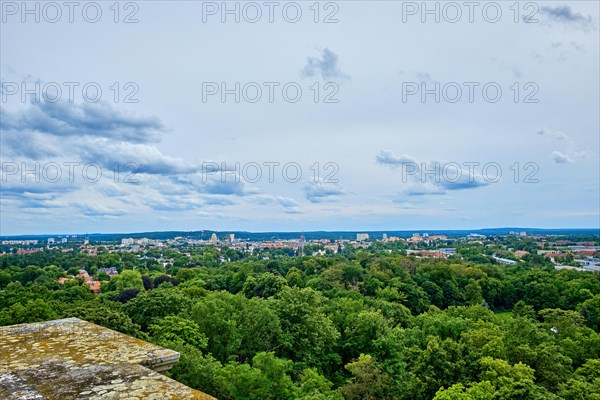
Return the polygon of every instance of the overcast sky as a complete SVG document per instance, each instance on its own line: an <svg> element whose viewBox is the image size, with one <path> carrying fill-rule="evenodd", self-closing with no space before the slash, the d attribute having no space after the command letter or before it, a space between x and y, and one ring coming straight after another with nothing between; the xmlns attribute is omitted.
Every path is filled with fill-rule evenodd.
<svg viewBox="0 0 600 400"><path fill-rule="evenodd" d="M27 2L28 13L19 2L2 2L1 19L1 234L113 232L214 229L255 231L465 229L508 226L561 228L600 227L599 3L595 1L543 2L478 2L470 8L463 3L429 2L425 11L421 2L372 1L227 3L192 1L158 1L78 3L71 9L59 3Z"/></svg>

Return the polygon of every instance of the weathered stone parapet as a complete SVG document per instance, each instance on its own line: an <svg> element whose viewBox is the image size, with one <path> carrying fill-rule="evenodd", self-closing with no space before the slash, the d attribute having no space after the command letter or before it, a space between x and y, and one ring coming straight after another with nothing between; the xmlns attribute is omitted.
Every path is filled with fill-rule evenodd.
<svg viewBox="0 0 600 400"><path fill-rule="evenodd" d="M159 373L169 369L179 360L179 353L76 318L69 318L60 320L0 327L0 398L14 400L45 399L54 400L89 399L215 399L210 396L185 386Z"/></svg>

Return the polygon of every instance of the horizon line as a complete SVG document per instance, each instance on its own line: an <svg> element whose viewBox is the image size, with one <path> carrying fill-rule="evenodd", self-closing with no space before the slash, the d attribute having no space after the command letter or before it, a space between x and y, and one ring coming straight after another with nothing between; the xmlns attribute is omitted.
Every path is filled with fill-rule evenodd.
<svg viewBox="0 0 600 400"><path fill-rule="evenodd" d="M198 230L168 230L146 231L112 232L74 233L36 233L14 234L0 234L0 238L36 236L85 236L108 235L124 235L145 234L168 233L174 232L191 233L199 232L232 233L236 232L241 233L257 234L274 233L284 234L289 233L375 233L398 232L447 232L451 231L456 232L499 231L503 230L538 231L597 231L600 235L600 227L555 228L517 227L489 227L485 228L478 228L456 229L451 228L443 229L436 228L432 229L415 229L359 230L297 230L283 231L269 230L259 231L202 229Z"/></svg>

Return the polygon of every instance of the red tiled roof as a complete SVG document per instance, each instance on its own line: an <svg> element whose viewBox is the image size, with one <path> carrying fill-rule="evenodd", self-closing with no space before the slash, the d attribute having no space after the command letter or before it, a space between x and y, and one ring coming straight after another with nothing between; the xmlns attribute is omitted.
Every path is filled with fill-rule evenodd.
<svg viewBox="0 0 600 400"><path fill-rule="evenodd" d="M101 289L101 285L100 281L96 281L90 280L92 281L87 281L85 282L89 287L91 290L97 293L99 293Z"/></svg>
<svg viewBox="0 0 600 400"><path fill-rule="evenodd" d="M582 256L594 256L594 254L598 251L592 250L579 250L577 253L577 255Z"/></svg>

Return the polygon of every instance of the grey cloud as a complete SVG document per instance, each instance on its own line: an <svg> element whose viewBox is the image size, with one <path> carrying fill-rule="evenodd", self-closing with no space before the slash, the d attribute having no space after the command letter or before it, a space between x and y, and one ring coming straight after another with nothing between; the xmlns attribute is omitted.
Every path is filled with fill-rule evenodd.
<svg viewBox="0 0 600 400"><path fill-rule="evenodd" d="M564 23L580 27L584 29L595 28L595 23L590 15L585 16L580 13L573 12L569 6L546 7L548 6L540 8L539 14L555 22Z"/></svg>
<svg viewBox="0 0 600 400"><path fill-rule="evenodd" d="M106 167L119 163L127 172L134 172L137 174L173 175L198 172L202 167L196 164L186 163L183 159L171 157L163 154L156 146L152 145L110 141L106 139L89 139L80 141L78 148L80 157L85 161L90 162L96 162Z"/></svg>
<svg viewBox="0 0 600 400"><path fill-rule="evenodd" d="M33 160L39 160L57 157L64 153L64 144L62 147L59 140L57 141L47 135L36 132L7 132L3 131L0 140L2 152L1 153L5 159L18 158L25 158Z"/></svg>
<svg viewBox="0 0 600 400"><path fill-rule="evenodd" d="M109 197L123 197L127 195L127 192L119 188L114 182L109 182L111 183L106 183L95 188L100 193Z"/></svg>
<svg viewBox="0 0 600 400"><path fill-rule="evenodd" d="M56 202L58 196L52 193L45 193L21 191L9 190L5 190L3 186L1 195L2 199L2 203L6 204L7 202L20 208L27 209L45 209L59 207L59 206Z"/></svg>
<svg viewBox="0 0 600 400"><path fill-rule="evenodd" d="M382 150L380 153L375 156L376 161L380 164L392 167L400 167L405 164L411 163L415 163L415 160L411 157L407 155L396 156L392 151L386 151Z"/></svg>
<svg viewBox="0 0 600 400"><path fill-rule="evenodd" d="M313 203L319 203L329 201L333 201L337 200L336 196L344 195L347 193L336 184L323 182L324 181L320 180L316 182L311 182L304 186L303 190L305 195L306 199Z"/></svg>
<svg viewBox="0 0 600 400"><path fill-rule="evenodd" d="M446 191L438 189L434 186L425 184L419 187L413 187L406 189L401 192L401 195L406 196L416 196L437 195L441 195L446 194Z"/></svg>
<svg viewBox="0 0 600 400"><path fill-rule="evenodd" d="M142 201L143 204L157 211L186 211L203 208L207 206L228 206L237 204L226 195L199 194L192 185L184 188L185 193L181 192L174 196L170 190L165 193L162 192L155 197Z"/></svg>
<svg viewBox="0 0 600 400"><path fill-rule="evenodd" d="M432 82L432 78L430 74L425 72L418 72L417 71L416 76L420 83L423 83Z"/></svg>
<svg viewBox="0 0 600 400"><path fill-rule="evenodd" d="M70 205L79 210L81 214L88 217L107 218L111 218L123 216L127 214L127 213L121 210L117 210L113 208L105 206L94 205L78 203L74 203Z"/></svg>
<svg viewBox="0 0 600 400"><path fill-rule="evenodd" d="M459 163L446 163L437 161L417 163L414 158L408 155L396 156L392 151L382 151L374 157L378 163L393 169L401 168L403 172L403 179L407 180L410 186L402 191L402 196L413 196L442 195L449 191L471 189L490 185L482 176L474 171L470 171L467 166L464 166ZM410 165L411 169L405 168Z"/></svg>
<svg viewBox="0 0 600 400"><path fill-rule="evenodd" d="M175 198L155 198L143 200L142 203L147 206L154 210L159 211L186 211L201 207L200 206L200 202L179 197Z"/></svg>
<svg viewBox="0 0 600 400"><path fill-rule="evenodd" d="M444 165L441 163L434 163L434 166L437 170L437 176L441 178L439 182L435 182L435 185L440 188L447 190L459 190L475 188L489 185L489 182L486 181L483 176L475 172L470 176L468 170L463 172L462 167L458 168L454 166ZM445 167L446 171L443 171Z"/></svg>
<svg viewBox="0 0 600 400"><path fill-rule="evenodd" d="M157 176L144 176L144 184L155 188L161 195L168 196L178 196L191 195L197 191L193 188L192 181L186 176L177 175L179 176L171 176L167 177Z"/></svg>
<svg viewBox="0 0 600 400"><path fill-rule="evenodd" d="M338 65L338 55L326 47L322 52L320 58L316 57L308 57L307 62L302 71L302 76L307 78L314 77L320 77L324 80L349 79L350 77L342 73Z"/></svg>
<svg viewBox="0 0 600 400"><path fill-rule="evenodd" d="M174 196L207 194L212 196L204 198L206 204L218 204L225 205L225 201L216 196L243 196L255 194L255 189L247 186L241 178L232 176L222 177L218 175L212 175L204 176L200 173L194 174L171 177L165 180L158 177L146 183L156 187L161 194L167 196ZM227 205L232 204L230 199Z"/></svg>
<svg viewBox="0 0 600 400"><path fill-rule="evenodd" d="M41 101L39 102L31 102L27 108L21 111L11 112L3 110L0 128L6 131L25 132L41 132L60 137L73 136L79 137L84 136L100 137L135 143L159 142L161 136L166 130L161 121L155 117L144 117L128 114L115 109L105 102L76 104L64 102L53 103Z"/></svg>
<svg viewBox="0 0 600 400"><path fill-rule="evenodd" d="M217 196L211 196L204 199L204 203L207 205L214 205L225 206L234 205L235 203L234 201L229 198L225 197Z"/></svg>
<svg viewBox="0 0 600 400"><path fill-rule="evenodd" d="M449 190L458 190L475 188L489 185L481 178L470 179L467 177L465 177L456 182L446 181L442 181L437 185L440 187Z"/></svg>
<svg viewBox="0 0 600 400"><path fill-rule="evenodd" d="M559 141L561 149L557 150L554 150L551 155L555 163L560 164L564 164L573 162L579 159L584 159L593 154L587 150L579 150L576 143L571 136L559 131L553 131L546 129L540 129L537 134Z"/></svg>
<svg viewBox="0 0 600 400"><path fill-rule="evenodd" d="M259 205L278 205L283 207L285 213L290 214L302 214L302 211L299 210L299 203L295 200L291 198L282 196L261 195L257 195L252 197L252 202Z"/></svg>
<svg viewBox="0 0 600 400"><path fill-rule="evenodd" d="M562 164L571 162L570 158L565 154L559 151L553 151L552 153L552 157L555 163L560 164Z"/></svg>
<svg viewBox="0 0 600 400"><path fill-rule="evenodd" d="M222 195L230 195L243 196L249 193L248 192L243 181L236 182L235 180L219 179L214 179L208 181L200 186L197 186L201 191L209 194Z"/></svg>
<svg viewBox="0 0 600 400"><path fill-rule="evenodd" d="M26 175L24 176L19 173L12 175L2 172L0 176L1 189L0 192L2 198L10 196L31 196L33 195L40 196L44 195L56 197L58 193L62 194L71 192L76 190L80 187L75 183L71 183L66 179L55 182L48 181L41 178L38 172L35 177L32 175ZM39 180L36 181L36 176Z"/></svg>
<svg viewBox="0 0 600 400"><path fill-rule="evenodd" d="M18 112L9 112L2 109L2 156L6 158L21 157L37 160L62 158L71 162L98 163L104 168L110 169L117 163L131 172L134 165L136 174L173 175L200 172L205 164L186 162L182 159L164 155L152 142L157 141L165 130L158 118L130 116L118 111L107 104L54 104L53 103L31 103L25 110ZM222 168L217 164L216 169Z"/></svg>
<svg viewBox="0 0 600 400"><path fill-rule="evenodd" d="M223 176L217 175L196 173L186 175L172 176L165 179L159 176L148 177L148 180L144 180L144 184L155 188L162 196L187 196L210 195L202 197L202 204L215 205L231 205L236 203L232 200L225 197L237 196L241 197L246 196L251 196L257 193L256 188L248 187L242 179L231 175Z"/></svg>
<svg viewBox="0 0 600 400"><path fill-rule="evenodd" d="M295 200L287 197L279 196L261 195L253 197L252 201L256 204L262 205L275 204L280 205L284 207L296 207L300 204Z"/></svg>
<svg viewBox="0 0 600 400"><path fill-rule="evenodd" d="M225 218L228 216L224 214L223 213L203 211L201 210L196 213L196 216L203 218Z"/></svg>
<svg viewBox="0 0 600 400"><path fill-rule="evenodd" d="M408 202L407 202L403 199L397 198L392 201L395 203L396 203L397 207L401 209L417 209L417 207L414 203Z"/></svg>

